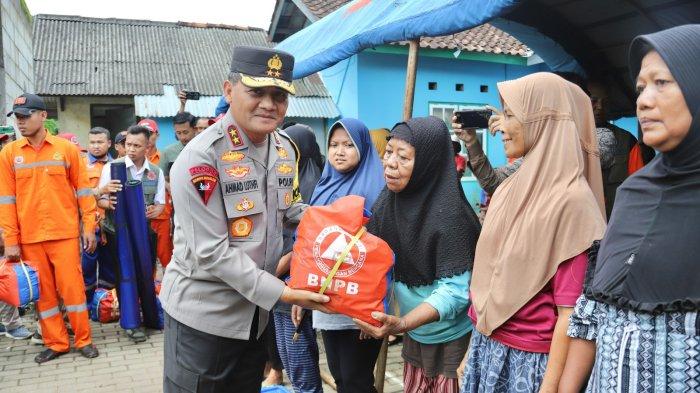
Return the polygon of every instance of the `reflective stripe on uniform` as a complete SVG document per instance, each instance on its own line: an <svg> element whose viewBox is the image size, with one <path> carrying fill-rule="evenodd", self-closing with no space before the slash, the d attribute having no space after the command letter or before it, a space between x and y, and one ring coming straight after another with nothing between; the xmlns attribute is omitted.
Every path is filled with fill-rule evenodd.
<svg viewBox="0 0 700 393"><path fill-rule="evenodd" d="M78 197L92 196L93 194L93 193L91 188L81 188L76 191L77 198Z"/></svg>
<svg viewBox="0 0 700 393"><path fill-rule="evenodd" d="M49 160L45 161L40 161L26 164L22 163L15 163L14 166L15 170L24 169L29 169L39 167L44 167L57 166L69 168L70 164L64 161L60 160Z"/></svg>
<svg viewBox="0 0 700 393"><path fill-rule="evenodd" d="M67 312L77 312L86 311L87 309L87 305L84 303L77 305L66 305L65 308Z"/></svg>
<svg viewBox="0 0 700 393"><path fill-rule="evenodd" d="M17 203L16 202L16 197L14 196L0 196L0 205L13 204Z"/></svg>
<svg viewBox="0 0 700 393"><path fill-rule="evenodd" d="M58 307L54 307L52 308L44 311L40 311L39 314L39 319L47 319L55 315L59 314L59 309Z"/></svg>

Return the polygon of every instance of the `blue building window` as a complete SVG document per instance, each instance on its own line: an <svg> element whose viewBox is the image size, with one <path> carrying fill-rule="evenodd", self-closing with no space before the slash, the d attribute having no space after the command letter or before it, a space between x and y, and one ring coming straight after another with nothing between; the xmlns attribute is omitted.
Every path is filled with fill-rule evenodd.
<svg viewBox="0 0 700 393"><path fill-rule="evenodd" d="M440 118L445 122L450 132L451 137L453 141L459 141L462 148L460 154L467 158L467 154L465 146L456 136L451 126L453 116L455 111L471 109L484 109L485 104L461 103L429 103L429 113L433 116ZM486 129L477 130L477 137L482 147L483 151L487 154L487 146ZM462 178L463 181L476 181L476 179L471 171L467 168Z"/></svg>

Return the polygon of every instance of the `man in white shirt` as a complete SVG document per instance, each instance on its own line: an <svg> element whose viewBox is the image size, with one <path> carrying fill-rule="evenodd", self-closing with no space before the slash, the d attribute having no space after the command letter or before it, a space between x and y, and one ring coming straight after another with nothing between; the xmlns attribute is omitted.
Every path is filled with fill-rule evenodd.
<svg viewBox="0 0 700 393"><path fill-rule="evenodd" d="M111 167L113 163L123 162L126 166L128 180L141 180L146 204L146 217L149 221L159 216L165 207L165 177L159 167L149 162L146 156L149 143L150 132L147 127L136 125L128 129L125 141L126 156L105 164L100 177L99 188L108 190L109 194L102 195L97 205L106 210L105 218L102 223L102 228L107 238L107 244L113 246L113 254L118 255L113 213L116 206L116 197L114 193L122 190L123 186L119 181L111 179ZM135 342L145 341L147 337L142 329L127 329L127 335ZM156 246L154 236L150 236L152 249L155 250ZM118 272L116 281L120 282L120 276Z"/></svg>

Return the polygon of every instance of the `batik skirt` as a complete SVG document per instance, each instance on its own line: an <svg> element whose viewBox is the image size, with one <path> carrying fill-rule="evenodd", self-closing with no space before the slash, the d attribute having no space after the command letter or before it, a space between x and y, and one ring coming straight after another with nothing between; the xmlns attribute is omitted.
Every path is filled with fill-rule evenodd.
<svg viewBox="0 0 700 393"><path fill-rule="evenodd" d="M628 393L643 392L700 392L700 319L697 312L686 312L651 314L625 310L614 306L589 299L582 295L579 299L570 320L568 336L596 342L596 357L591 376L588 383L587 392L621 392Z"/></svg>
<svg viewBox="0 0 700 393"><path fill-rule="evenodd" d="M522 351L508 346L481 334L475 329L472 334L467 363L462 384L461 393L538 393L547 365L548 354Z"/></svg>

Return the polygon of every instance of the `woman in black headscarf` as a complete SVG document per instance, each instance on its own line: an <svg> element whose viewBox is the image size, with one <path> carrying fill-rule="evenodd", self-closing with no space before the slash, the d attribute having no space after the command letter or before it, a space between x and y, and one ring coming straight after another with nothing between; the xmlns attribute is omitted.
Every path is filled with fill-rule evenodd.
<svg viewBox="0 0 700 393"><path fill-rule="evenodd" d="M466 200L454 167L454 154L448 129L443 121L435 117L413 118L393 127L383 160L386 186L372 208L373 215L368 225L368 231L384 239L395 253L394 290L401 316L397 317L375 312L372 317L383 323L381 329L355 319L364 332L378 338L393 334L406 333L402 353L404 363L404 388L406 392L458 392L458 383L456 370L466 351L472 323L467 315L468 299L468 287L480 225L477 217Z"/></svg>
<svg viewBox="0 0 700 393"><path fill-rule="evenodd" d="M697 75L697 57L700 52L700 25L687 25L635 38L630 49L630 70L637 89L637 116L642 127L644 143L661 152L648 165L626 180L618 190L615 205L605 237L596 256L592 254L584 295L579 299L570 323L568 334L572 339L564 373L560 382L560 392L578 392L592 368L587 391L660 392L698 391L700 375L700 261L700 243L697 238L700 231L700 80Z"/></svg>

